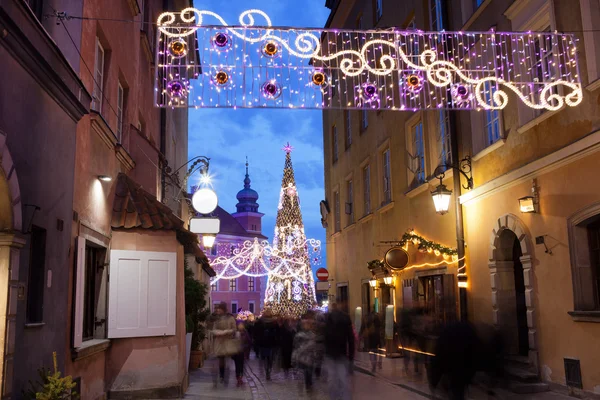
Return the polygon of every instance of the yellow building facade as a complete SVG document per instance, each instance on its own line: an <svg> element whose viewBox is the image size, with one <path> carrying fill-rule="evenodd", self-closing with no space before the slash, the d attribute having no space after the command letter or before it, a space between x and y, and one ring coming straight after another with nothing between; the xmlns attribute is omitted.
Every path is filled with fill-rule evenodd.
<svg viewBox="0 0 600 400"><path fill-rule="evenodd" d="M600 351L594 350L600 331L600 191L598 184L600 137L600 33L592 28L600 25L600 2L596 0L506 0L408 1L359 1L334 3L327 27L354 29L397 27L404 29L467 31L545 31L574 32L578 40L577 52L584 91L583 103L574 108L542 112L529 109L511 93L507 107L499 111L402 112L384 111L324 111L325 187L331 213L327 218L327 266L333 280L330 295L348 299L350 315L363 315L373 309L376 294L380 313L390 303L398 309L421 306L438 321L446 322L461 314L457 274L458 264L451 261L431 266L445 260L410 242L407 247L410 255L409 268L394 274L393 291L380 281L377 293L368 285L371 275L366 263L384 257L386 251L410 229L429 240L451 247L457 247L457 215L453 206L446 215L436 215L430 192L440 183L434 177L437 166L456 163L467 155L472 158L474 189L452 194L452 204L458 199L463 218L467 280L465 312L471 322L497 325L507 342L506 353L555 389L588 397L600 396ZM557 50L557 44L540 40L538 50L550 55ZM526 197L534 204L534 212L521 212L519 199ZM445 173L444 185L454 190L452 169ZM448 135L456 135L458 154L451 152Z"/></svg>

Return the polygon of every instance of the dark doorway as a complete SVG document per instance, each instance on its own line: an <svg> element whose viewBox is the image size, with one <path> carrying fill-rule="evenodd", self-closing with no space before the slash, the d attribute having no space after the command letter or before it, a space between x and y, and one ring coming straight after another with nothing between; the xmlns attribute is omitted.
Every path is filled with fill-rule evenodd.
<svg viewBox="0 0 600 400"><path fill-rule="evenodd" d="M339 286L338 289L338 302L341 309L343 311L348 314L348 286Z"/></svg>
<svg viewBox="0 0 600 400"><path fill-rule="evenodd" d="M513 248L514 273L516 302L516 311L518 327L518 341L519 355L526 356L528 355L529 345L528 338L527 309L525 295L525 286L523 268L520 258L522 255L521 246L515 234Z"/></svg>

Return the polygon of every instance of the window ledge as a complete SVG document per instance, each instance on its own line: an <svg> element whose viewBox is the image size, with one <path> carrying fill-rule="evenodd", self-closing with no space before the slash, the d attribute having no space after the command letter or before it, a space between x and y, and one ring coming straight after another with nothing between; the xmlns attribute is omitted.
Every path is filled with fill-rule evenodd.
<svg viewBox="0 0 600 400"><path fill-rule="evenodd" d="M27 323L24 325L25 329L29 329L40 328L44 326L45 326L45 322L40 322L38 323Z"/></svg>
<svg viewBox="0 0 600 400"><path fill-rule="evenodd" d="M110 339L94 339L87 341L83 342L82 346L72 349L72 357L73 361L79 360L104 351L110 346Z"/></svg>
<svg viewBox="0 0 600 400"><path fill-rule="evenodd" d="M547 111L520 127L516 129L518 133L521 134L527 131L540 124L540 123L553 116L557 113L561 111L562 109L561 110L551 111Z"/></svg>
<svg viewBox="0 0 600 400"><path fill-rule="evenodd" d="M504 145L506 141L506 139L504 138L499 139L499 140L482 150L478 153L472 157L472 161L477 161L482 158L498 149Z"/></svg>
<svg viewBox="0 0 600 400"><path fill-rule="evenodd" d="M461 31L464 31L468 30L471 25L476 21L483 12L492 2L492 0L485 0L474 12L461 29Z"/></svg>
<svg viewBox="0 0 600 400"><path fill-rule="evenodd" d="M597 79L589 84L586 88L586 90L590 91L590 92L600 89L600 78Z"/></svg>
<svg viewBox="0 0 600 400"><path fill-rule="evenodd" d="M373 219L373 214L372 212L370 213L365 215L361 218L360 218L358 222L363 223Z"/></svg>
<svg viewBox="0 0 600 400"><path fill-rule="evenodd" d="M572 317L574 321L579 322L589 322L600 323L600 311L569 311L568 314Z"/></svg>
<svg viewBox="0 0 600 400"><path fill-rule="evenodd" d="M413 198L429 189L429 185L428 182L425 182L416 187L417 188L410 189L404 193L408 198Z"/></svg>
<svg viewBox="0 0 600 400"><path fill-rule="evenodd" d="M344 229L344 231L348 231L354 229L356 226L356 222L352 222L351 224L347 225Z"/></svg>
<svg viewBox="0 0 600 400"><path fill-rule="evenodd" d="M337 231L330 236L333 238L335 238L340 236L341 234L341 230L339 231Z"/></svg>
<svg viewBox="0 0 600 400"><path fill-rule="evenodd" d="M379 213L383 213L387 211L388 211L394 207L394 201L390 201L390 202L380 207L377 211Z"/></svg>

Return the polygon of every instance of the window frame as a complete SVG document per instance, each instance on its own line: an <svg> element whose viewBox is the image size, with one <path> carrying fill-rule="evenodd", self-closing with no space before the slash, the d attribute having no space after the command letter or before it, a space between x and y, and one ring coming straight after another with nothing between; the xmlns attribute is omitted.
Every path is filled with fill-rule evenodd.
<svg viewBox="0 0 600 400"><path fill-rule="evenodd" d="M339 153L338 138L337 125L333 123L331 130L332 150L332 164L335 164L338 160L338 151Z"/></svg>
<svg viewBox="0 0 600 400"><path fill-rule="evenodd" d="M389 204L393 201L392 194L392 180L391 157L391 150L389 146L381 151L382 167L382 206Z"/></svg>
<svg viewBox="0 0 600 400"><path fill-rule="evenodd" d="M248 289L246 289L250 292L255 292L255 277L249 276L247 282Z"/></svg>
<svg viewBox="0 0 600 400"><path fill-rule="evenodd" d="M368 111L367 109L363 109L360 111L361 115L361 134L365 132L367 129L369 125L368 118Z"/></svg>
<svg viewBox="0 0 600 400"><path fill-rule="evenodd" d="M29 268L27 286L26 320L26 324L36 324L43 323L44 317L44 296L46 277L46 259L47 237L47 230L35 225L31 225ZM39 247L35 245L39 241Z"/></svg>
<svg viewBox="0 0 600 400"><path fill-rule="evenodd" d="M440 153L438 156L439 166L448 166L452 165L453 161L452 156L452 133L450 121L450 113L446 110L439 110L438 118L439 130L438 139L440 142Z"/></svg>
<svg viewBox="0 0 600 400"><path fill-rule="evenodd" d="M442 1L440 0L429 0L430 21L430 25L431 31L442 31L446 28L444 28ZM433 17L435 12L435 18ZM433 25L435 20L435 26Z"/></svg>
<svg viewBox="0 0 600 400"><path fill-rule="evenodd" d="M239 306L239 303L236 301L232 301L230 305L230 310L232 315L235 317L237 314ZM235 305L235 310L234 308Z"/></svg>
<svg viewBox="0 0 600 400"><path fill-rule="evenodd" d="M215 282L210 284L210 288L211 292L218 292L218 282Z"/></svg>
<svg viewBox="0 0 600 400"><path fill-rule="evenodd" d="M425 183L426 179L426 161L424 121L420 118L410 125L409 134L410 142L410 148L413 153L409 155L414 159L418 159L418 168L414 171L408 170L413 176L411 186L415 187ZM420 141L418 135L420 132ZM420 127L420 129L416 128Z"/></svg>
<svg viewBox="0 0 600 400"><path fill-rule="evenodd" d="M373 0L374 4L374 10L373 8L374 14L374 24L377 24L381 19L383 15L383 0Z"/></svg>
<svg viewBox="0 0 600 400"><path fill-rule="evenodd" d="M104 48L100 42L100 38L96 37L95 51L94 74L92 96L92 101L91 108L95 111L101 114L102 113L103 103L104 75L104 71L106 60L106 52ZM101 57L101 63L99 62Z"/></svg>
<svg viewBox="0 0 600 400"><path fill-rule="evenodd" d="M594 28L600 25L600 0L581 0L580 2L581 8L584 44L585 50L588 75L588 84L592 84L595 83L600 84L600 33Z"/></svg>
<svg viewBox="0 0 600 400"><path fill-rule="evenodd" d="M229 292L237 292L238 285L237 278L235 279L230 279L229 282Z"/></svg>
<svg viewBox="0 0 600 400"><path fill-rule="evenodd" d="M340 199L340 193L339 188L335 190L334 191L333 195L334 203L334 233L340 232L341 230L341 220Z"/></svg>
<svg viewBox="0 0 600 400"><path fill-rule="evenodd" d="M252 313L253 314L255 314L256 309L256 305L255 301L249 301L248 304L248 311ZM251 306L253 307L250 307Z"/></svg>
<svg viewBox="0 0 600 400"><path fill-rule="evenodd" d="M124 115L125 94L125 90L123 86L119 80L117 86L117 126L116 133L118 142L121 143L123 139Z"/></svg>
<svg viewBox="0 0 600 400"><path fill-rule="evenodd" d="M500 110L485 110L484 112L483 125L484 123L483 130L485 137L485 149L502 139L502 134ZM498 90L496 85L490 81L484 82L484 97L487 104L492 104L493 94L495 90Z"/></svg>
<svg viewBox="0 0 600 400"><path fill-rule="evenodd" d="M372 212L371 197L371 171L370 164L368 163L362 167L363 189L363 215L366 216Z"/></svg>
<svg viewBox="0 0 600 400"><path fill-rule="evenodd" d="M347 226L348 226L352 225L355 221L354 204L354 190L353 179L351 178L346 180L346 192L347 200L346 204L351 206L350 207L350 213L346 213L347 217L348 215Z"/></svg>
<svg viewBox="0 0 600 400"><path fill-rule="evenodd" d="M345 124L345 150L349 150L352 144L352 117L351 119L352 113L348 110L344 110Z"/></svg>

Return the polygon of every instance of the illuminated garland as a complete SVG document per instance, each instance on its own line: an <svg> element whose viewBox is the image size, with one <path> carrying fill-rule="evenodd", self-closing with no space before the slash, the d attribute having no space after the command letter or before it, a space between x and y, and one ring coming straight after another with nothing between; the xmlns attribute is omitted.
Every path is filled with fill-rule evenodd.
<svg viewBox="0 0 600 400"><path fill-rule="evenodd" d="M410 242L417 246L420 251L424 252L433 253L437 256L442 256L446 259L451 257L453 258L457 258L458 252L456 248L451 248L446 246L429 240L417 234L412 230L404 233L399 243L400 246L404 247Z"/></svg>
<svg viewBox="0 0 600 400"><path fill-rule="evenodd" d="M506 108L510 90L527 106L534 109L558 110L565 106L575 107L582 102L583 93L577 66L577 54L573 36L547 33L498 33L394 31L358 31L274 29L268 15L262 11L254 9L243 12L239 18L240 26L229 26L223 18L214 12L189 8L178 12L164 12L157 19L158 28L165 39L161 38L158 44L159 68L164 68L170 78L156 90L168 99L167 104L158 99L158 105L186 107L186 98L201 102L194 107L226 107L285 106L281 99L283 89L297 95L299 92L277 81L277 77L260 76L250 78L261 87L259 91L266 103L256 104L259 100L247 99L244 92L242 104L228 100L223 105L210 99L206 104L201 96L194 96L190 81L198 76L181 76L189 69L195 71L200 65L185 62L186 56L195 52L187 50L185 40L202 28L213 33L214 28L203 24L203 16L215 17L222 25L224 30L211 37L212 51L222 52L231 50L232 40L228 34L251 45L262 44L258 52L269 60L264 66L298 70L295 64L277 65L271 62L281 57L283 49L291 56L304 60L312 60L315 67L307 85L317 88L325 95L328 87L336 84L332 76L326 75L340 70L344 78L360 78L355 85L354 100L338 104L340 108L353 108L420 109L423 102L427 108L450 108L495 110ZM217 93L233 85L233 68L240 67L239 78L243 89L246 84L246 67L249 74L253 67L249 52L237 58L240 65L229 63L227 68L216 58L214 64L202 57L203 66ZM308 104L305 99L301 104L294 105L290 99L288 107L317 108L332 108L332 101ZM345 37L356 34L359 45L339 50L336 43ZM377 82L378 77L392 77L395 72L400 72L400 82ZM448 48L461 47L459 53L446 54L444 50L448 41L454 42ZM381 103L392 101L399 95L407 97L400 106ZM256 27L254 15L260 15L266 21L266 28ZM443 89L439 95L423 87L424 79L434 88ZM539 78L536 64L550 62ZM479 38L481 54L475 52L475 39L469 41L468 37ZM536 36L548 47L535 50ZM475 61L483 56L493 59L482 66ZM329 40L322 40L322 33L334 36ZM552 58L546 62L544 53L550 53ZM559 86L568 89L565 94L558 91ZM299 82L304 80L299 76L294 78ZM323 42L330 47L323 50ZM396 93L386 95L388 89ZM375 55L377 49L382 54Z"/></svg>

